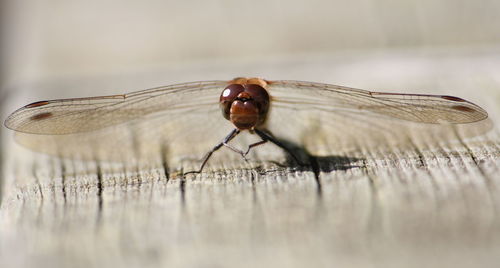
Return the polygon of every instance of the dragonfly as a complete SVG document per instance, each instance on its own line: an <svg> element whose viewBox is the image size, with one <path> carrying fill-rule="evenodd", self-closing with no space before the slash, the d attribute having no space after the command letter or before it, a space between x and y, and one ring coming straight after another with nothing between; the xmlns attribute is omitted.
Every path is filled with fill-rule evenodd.
<svg viewBox="0 0 500 268"><path fill-rule="evenodd" d="M467 124L485 120L488 116L487 112L476 104L458 97L445 95L407 94L370 91L322 83L288 80L267 80L260 78L239 77L231 80L218 80L183 83L148 89L125 94L80 98L48 100L33 102L13 112L5 121L5 126L18 132L56 137L81 133L90 133L115 126L144 122L156 122L139 131L149 132L152 128L170 125L160 135L164 136L167 143L185 142L184 144L195 143L218 136L219 141L207 150L198 169L187 173L201 173L214 152L225 146L245 158L252 149L260 145L270 142L281 148L300 164L298 157L281 141L282 137L293 139L292 134L303 137L326 132L326 140L331 133L344 130L334 123L343 120L353 125L359 120L351 118L354 114L370 125L372 118L381 118L427 124ZM244 151L233 146L229 143L243 131L258 136L259 141L252 143ZM275 133L279 133L280 139L276 138ZM302 131L292 131L298 128ZM330 130L319 131L326 128ZM295 137L299 143L300 138Z"/></svg>

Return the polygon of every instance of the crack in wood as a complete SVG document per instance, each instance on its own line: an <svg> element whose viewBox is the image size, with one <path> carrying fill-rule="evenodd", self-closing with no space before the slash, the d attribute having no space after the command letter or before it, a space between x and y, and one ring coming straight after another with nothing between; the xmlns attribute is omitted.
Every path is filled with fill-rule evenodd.
<svg viewBox="0 0 500 268"><path fill-rule="evenodd" d="M309 154L308 157L308 158L312 172L313 171L315 179L317 190L316 192L319 198L323 197L322 196L322 186L321 182L320 173L321 172L317 157L313 156Z"/></svg>
<svg viewBox="0 0 500 268"><path fill-rule="evenodd" d="M182 175L180 178L179 186L180 192L181 205L183 208L185 207L186 199L186 179L183 171L181 171Z"/></svg>
<svg viewBox="0 0 500 268"><path fill-rule="evenodd" d="M62 157L60 161L59 160L61 171L61 183L63 199L64 205L66 205L67 201L66 184L67 174L67 170L65 162Z"/></svg>
<svg viewBox="0 0 500 268"><path fill-rule="evenodd" d="M97 219L96 219L98 227L100 224L102 216L103 204L103 176L101 164L98 162L96 162L96 168L97 182L96 186L97 186L98 209Z"/></svg>
<svg viewBox="0 0 500 268"><path fill-rule="evenodd" d="M168 149L165 142L162 142L160 153L161 164L163 169L163 176L164 174L166 181L166 183L167 185L170 180L169 167L167 159Z"/></svg>

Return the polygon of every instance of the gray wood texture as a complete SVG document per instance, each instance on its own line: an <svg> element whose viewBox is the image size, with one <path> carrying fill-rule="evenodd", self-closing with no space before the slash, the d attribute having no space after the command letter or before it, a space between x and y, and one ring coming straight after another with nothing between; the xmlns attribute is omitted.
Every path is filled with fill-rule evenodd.
<svg viewBox="0 0 500 268"><path fill-rule="evenodd" d="M272 68L226 66L207 74L207 79L229 77L213 76L239 71L274 78L305 79L370 89L455 95L473 101L487 110L495 127L484 135L461 139L454 143L423 144L416 141L408 147L359 148L354 151L340 151L338 156L316 158L317 167L300 168L285 161L283 153L272 145L257 147L247 164L229 152L222 152L205 173L183 177L174 172L166 172L163 165L140 166L64 160L26 150L14 142L11 131L2 128L2 201L0 213L0 267L496 267L500 261L500 175L500 137L498 127L500 115L500 55L497 50L455 53L453 57L441 52L424 56L405 52L393 54L328 57L292 64L271 64ZM9 107L27 103L29 94L11 93ZM67 84L56 84L53 94L68 97L69 93L62 90ZM43 99L53 96L40 90L36 95ZM416 133L417 138L426 133Z"/></svg>

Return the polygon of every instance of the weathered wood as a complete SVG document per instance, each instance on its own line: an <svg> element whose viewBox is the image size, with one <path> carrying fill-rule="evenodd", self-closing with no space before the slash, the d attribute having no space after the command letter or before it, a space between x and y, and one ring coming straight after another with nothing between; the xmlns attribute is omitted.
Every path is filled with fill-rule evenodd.
<svg viewBox="0 0 500 268"><path fill-rule="evenodd" d="M250 158L257 161L246 163L232 154L222 152L204 175L183 177L171 170L167 173L161 163L148 166L114 165L103 162L83 162L59 159L31 152L15 144L10 133L3 129L3 193L0 228L0 263L2 267L26 266L49 267L156 267L160 266L207 267L296 267L369 266L420 267L425 266L492 267L500 261L499 178L500 152L498 127L485 135L461 140L457 143L437 146L423 142L401 149L396 147L347 149L334 156L315 158L317 166L299 167L293 164L287 165L282 152L270 144L257 148ZM437 90L424 92L455 95L469 99L484 107L498 126L500 114L499 63L487 65L483 58L451 59L431 55L417 75L421 80L376 78L360 80L358 87L369 85L380 90L389 88L432 88ZM382 58L378 61L372 60L359 64L368 67L384 66L389 74L396 67ZM333 83L337 68L332 68L331 76L316 79ZM400 64L411 64L414 59L404 56L398 60ZM233 157L229 164L220 166L225 157ZM468 69L472 62L483 70ZM285 68L278 75L287 73Z"/></svg>

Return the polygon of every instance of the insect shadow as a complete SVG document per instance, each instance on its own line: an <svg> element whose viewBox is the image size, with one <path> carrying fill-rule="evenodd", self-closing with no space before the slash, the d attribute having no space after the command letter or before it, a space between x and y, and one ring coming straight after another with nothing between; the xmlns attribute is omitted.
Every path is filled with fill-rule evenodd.
<svg viewBox="0 0 500 268"><path fill-rule="evenodd" d="M286 164L288 167L292 167L299 171L313 171L318 177L320 172L345 171L354 168L358 168L362 166L356 164L365 159L362 158L349 157L332 155L330 156L316 156L312 154L303 146L291 141L276 137L274 138L281 143L285 147L286 157ZM279 165L277 162L272 162L274 163Z"/></svg>

